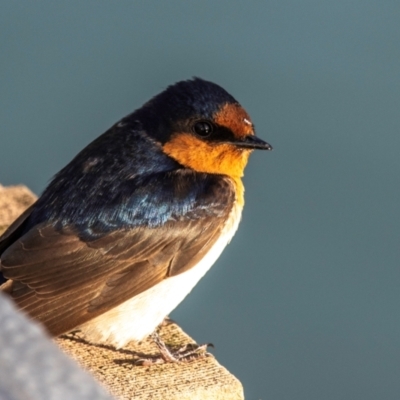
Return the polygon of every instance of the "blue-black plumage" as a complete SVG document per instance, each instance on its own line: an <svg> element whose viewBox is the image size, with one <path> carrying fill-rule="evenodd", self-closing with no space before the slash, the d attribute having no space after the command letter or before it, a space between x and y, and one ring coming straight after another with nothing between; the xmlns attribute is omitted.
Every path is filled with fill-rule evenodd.
<svg viewBox="0 0 400 400"><path fill-rule="evenodd" d="M167 314L180 302L215 261L237 229L244 201L241 177L251 151L255 149L271 149L270 145L254 136L254 127L248 114L231 95L214 83L195 78L175 84L117 123L83 150L55 176L38 201L0 237L1 272L6 280L1 289L12 297L18 306L45 326L53 336L79 327L93 338L121 347L130 340L139 340L151 333ZM169 361L183 359L184 355L175 356L162 351L163 359Z"/></svg>

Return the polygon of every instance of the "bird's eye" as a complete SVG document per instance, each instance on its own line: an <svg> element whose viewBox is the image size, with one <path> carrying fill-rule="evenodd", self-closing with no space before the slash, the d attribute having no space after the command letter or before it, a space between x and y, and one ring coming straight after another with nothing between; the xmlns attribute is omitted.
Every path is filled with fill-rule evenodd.
<svg viewBox="0 0 400 400"><path fill-rule="evenodd" d="M206 121L199 121L194 124L193 129L196 134L202 137L207 137L212 133L213 129L213 128L212 124Z"/></svg>

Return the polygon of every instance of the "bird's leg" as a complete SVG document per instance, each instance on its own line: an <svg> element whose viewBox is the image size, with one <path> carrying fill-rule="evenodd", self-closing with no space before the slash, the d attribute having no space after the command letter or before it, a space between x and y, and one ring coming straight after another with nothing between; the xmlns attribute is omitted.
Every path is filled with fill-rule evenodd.
<svg viewBox="0 0 400 400"><path fill-rule="evenodd" d="M162 340L157 331L154 331L150 336L151 338L157 346L160 352L160 354L165 363L170 362L178 362L179 360L174 354L167 346Z"/></svg>
<svg viewBox="0 0 400 400"><path fill-rule="evenodd" d="M137 360L136 364L142 365L146 365L168 363L174 363L184 361L189 361L197 358L206 357L210 355L206 351L208 346L214 346L211 344L204 344L200 345L194 344L188 344L183 346L177 350L173 351L165 344L157 332L158 331L154 331L150 336L151 338L157 346L160 352L160 356L146 358L142 358Z"/></svg>

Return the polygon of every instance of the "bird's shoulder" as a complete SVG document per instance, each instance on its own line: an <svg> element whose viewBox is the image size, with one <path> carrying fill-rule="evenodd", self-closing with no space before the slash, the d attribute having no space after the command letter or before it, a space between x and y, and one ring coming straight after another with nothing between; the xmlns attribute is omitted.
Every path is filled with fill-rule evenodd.
<svg viewBox="0 0 400 400"><path fill-rule="evenodd" d="M36 204L32 211L28 228L45 221L83 226L104 225L102 229L108 229L107 221L113 225L111 229L118 227L132 227L140 225L158 226L170 219L183 218L200 218L206 214L211 214L217 217L233 204L236 193L236 185L227 175L201 173L183 166L164 152L162 146L151 138L138 122L128 118L115 125L85 148L65 167L54 177Z"/></svg>

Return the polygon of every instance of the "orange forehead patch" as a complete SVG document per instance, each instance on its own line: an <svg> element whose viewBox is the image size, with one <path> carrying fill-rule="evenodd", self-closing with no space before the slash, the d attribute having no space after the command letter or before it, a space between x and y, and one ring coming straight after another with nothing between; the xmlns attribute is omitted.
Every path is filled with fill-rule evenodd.
<svg viewBox="0 0 400 400"><path fill-rule="evenodd" d="M214 120L218 125L224 126L232 131L235 137L242 138L248 135L254 135L254 128L250 118L247 112L238 104L227 103L214 115Z"/></svg>

